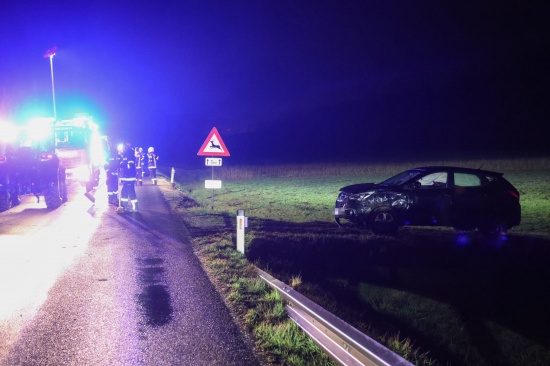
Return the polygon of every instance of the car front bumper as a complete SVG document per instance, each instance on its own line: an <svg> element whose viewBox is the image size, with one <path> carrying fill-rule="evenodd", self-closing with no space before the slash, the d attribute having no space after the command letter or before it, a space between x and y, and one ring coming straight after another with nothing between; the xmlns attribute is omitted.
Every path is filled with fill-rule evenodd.
<svg viewBox="0 0 550 366"><path fill-rule="evenodd" d="M358 216L356 211L357 210L344 207L335 207L334 210L334 216L335 220L338 225L338 226L342 226L340 220L343 219L355 222Z"/></svg>

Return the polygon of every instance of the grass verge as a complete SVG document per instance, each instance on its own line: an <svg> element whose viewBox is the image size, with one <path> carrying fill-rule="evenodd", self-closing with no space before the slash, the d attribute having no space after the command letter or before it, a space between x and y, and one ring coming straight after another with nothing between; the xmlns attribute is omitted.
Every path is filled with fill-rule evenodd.
<svg viewBox="0 0 550 366"><path fill-rule="evenodd" d="M383 237L351 228L343 231L334 226L331 210L339 188L347 184L381 180L401 170L403 166L366 166L350 167L290 166L269 168L248 167L234 168L220 175L225 176L223 189L215 192L214 209L210 208L212 191L203 189L203 179L209 179L210 171L176 172L183 196L172 206L183 218L194 239L196 252L244 326L256 338L256 343L268 362L275 364L311 364L311 359L323 361L321 355L311 356L310 351L294 349L283 350L291 344L307 347L296 341L275 341L275 329L293 339L292 332L281 325L291 321L285 318L282 323L272 324L278 311L265 309L266 299L250 301L253 292L242 282L243 274L232 272L233 268L246 272L246 264L251 262L287 283L325 308L414 363L420 365L450 364L455 365L527 364L542 365L550 363L548 320L542 295L550 283L550 275L548 270L550 227L550 169L542 162L498 161L505 170L495 168L492 162L469 162L470 166L499 170L522 192L522 224L510 231L509 241L498 248L488 248L473 234L438 228L405 228L395 237ZM234 218L236 209L245 209L249 220L246 243L246 258L234 251ZM300 363L303 354L308 363ZM408 165L431 165L427 162Z"/></svg>
<svg viewBox="0 0 550 366"><path fill-rule="evenodd" d="M259 358L264 365L331 366L336 365L316 345L287 315L284 303L277 292L269 287L258 275L255 267L239 252L234 249L232 233L226 228L226 222L230 219L222 213L214 213L197 207L195 202L187 197L168 192L169 188L164 188L165 197L173 212L182 218L185 224L184 231L188 231L192 239L195 252L212 281L224 299L235 319L253 340Z"/></svg>

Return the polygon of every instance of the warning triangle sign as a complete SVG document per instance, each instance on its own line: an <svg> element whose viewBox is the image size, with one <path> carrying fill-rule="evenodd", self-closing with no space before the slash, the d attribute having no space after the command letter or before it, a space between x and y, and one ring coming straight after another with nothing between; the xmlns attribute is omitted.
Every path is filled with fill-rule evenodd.
<svg viewBox="0 0 550 366"><path fill-rule="evenodd" d="M214 127L206 139L199 151L197 155L202 156L230 156L229 152L219 134L216 128Z"/></svg>

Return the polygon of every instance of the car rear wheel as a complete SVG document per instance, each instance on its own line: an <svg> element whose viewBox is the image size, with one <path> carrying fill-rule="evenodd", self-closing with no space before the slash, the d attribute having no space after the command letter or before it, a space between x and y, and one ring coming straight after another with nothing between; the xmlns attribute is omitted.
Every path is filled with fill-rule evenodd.
<svg viewBox="0 0 550 366"><path fill-rule="evenodd" d="M10 195L8 191L0 191L0 212L2 212L7 210L11 208L11 199Z"/></svg>
<svg viewBox="0 0 550 366"><path fill-rule="evenodd" d="M507 227L499 220L495 219L485 223L477 228L486 239L498 239L507 234Z"/></svg>
<svg viewBox="0 0 550 366"><path fill-rule="evenodd" d="M379 208L372 213L369 220L369 226L372 231L376 234L381 234L386 235L393 234L397 232L399 226L397 218L395 211L390 208Z"/></svg>
<svg viewBox="0 0 550 366"><path fill-rule="evenodd" d="M21 202L21 200L20 196L16 193L11 193L11 203L12 207L18 206Z"/></svg>

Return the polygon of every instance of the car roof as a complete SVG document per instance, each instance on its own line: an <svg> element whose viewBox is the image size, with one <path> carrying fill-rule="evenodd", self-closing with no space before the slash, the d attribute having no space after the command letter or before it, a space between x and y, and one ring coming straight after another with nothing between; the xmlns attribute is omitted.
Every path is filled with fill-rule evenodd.
<svg viewBox="0 0 550 366"><path fill-rule="evenodd" d="M409 169L410 170L417 170L425 172L446 170L447 171L460 172L464 173L479 174L479 173L487 175L497 176L501 176L504 174L499 172L478 169L461 167L451 166L425 166Z"/></svg>

